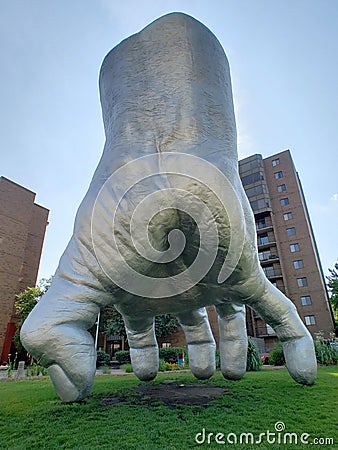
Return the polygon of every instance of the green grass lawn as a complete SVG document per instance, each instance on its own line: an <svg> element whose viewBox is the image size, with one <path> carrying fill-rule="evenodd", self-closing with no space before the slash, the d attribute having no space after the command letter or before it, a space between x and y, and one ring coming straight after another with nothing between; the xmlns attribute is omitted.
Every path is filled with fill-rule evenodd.
<svg viewBox="0 0 338 450"><path fill-rule="evenodd" d="M142 403L132 391L133 387L142 384L132 374L127 376L106 376L96 377L91 397L82 403L74 404L62 404L56 395L49 379L0 382L0 449L111 449L115 450L136 449L180 450L194 448L273 449L299 449L312 448L314 438L334 438L335 444L317 444L315 448L338 449L337 423L337 395L338 367L321 367L316 385L310 387L298 385L291 379L286 370L265 370L247 373L244 379L238 382L225 381L218 372L210 381L201 383L201 390L205 383L229 388L208 406L181 406L170 408L158 402L151 406ZM186 373L167 373L158 376L154 383L159 383L173 378L181 383L195 382L194 376ZM270 435L268 444L266 435L261 437L261 442L253 445L240 442L240 433L252 433L256 442L261 434L269 431L277 436ZM102 399L123 394L128 402L105 407ZM297 434L298 444L282 444L286 432ZM276 422L284 422L286 431L280 433L281 444L278 444L278 434L275 429ZM205 429L205 442L198 444L195 440L197 433L202 433ZM309 444L299 443L300 437L304 432L311 436L303 436ZM224 433L216 438L225 444L216 444L215 439L216 433ZM199 434L199 441L203 442L203 435Z"/></svg>

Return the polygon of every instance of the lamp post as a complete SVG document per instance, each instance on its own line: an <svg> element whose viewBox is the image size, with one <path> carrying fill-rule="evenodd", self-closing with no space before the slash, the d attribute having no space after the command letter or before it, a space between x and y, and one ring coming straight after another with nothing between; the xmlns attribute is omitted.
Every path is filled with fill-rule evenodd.
<svg viewBox="0 0 338 450"><path fill-rule="evenodd" d="M100 310L99 310L96 323L96 328L95 345L95 349L97 349L98 339L99 328L100 318Z"/></svg>

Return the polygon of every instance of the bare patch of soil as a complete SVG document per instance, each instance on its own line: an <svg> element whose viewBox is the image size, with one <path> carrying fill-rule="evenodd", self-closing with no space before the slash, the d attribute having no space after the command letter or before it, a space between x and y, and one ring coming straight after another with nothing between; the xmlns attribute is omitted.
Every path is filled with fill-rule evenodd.
<svg viewBox="0 0 338 450"><path fill-rule="evenodd" d="M152 406L162 403L167 406L173 408L179 405L196 406L207 406L213 400L222 395L229 389L225 387L219 387L206 384L194 383L178 384L169 380L161 384L149 385L142 385L135 388L125 396L115 397L107 397L102 399L102 403L107 406L111 406L118 403L135 404L135 403Z"/></svg>

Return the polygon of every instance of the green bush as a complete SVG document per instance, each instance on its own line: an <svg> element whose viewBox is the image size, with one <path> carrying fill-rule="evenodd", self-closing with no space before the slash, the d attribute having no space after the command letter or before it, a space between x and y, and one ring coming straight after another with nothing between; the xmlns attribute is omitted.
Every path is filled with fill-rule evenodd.
<svg viewBox="0 0 338 450"><path fill-rule="evenodd" d="M270 364L276 366L280 366L285 365L285 359L281 342L278 342L275 348L270 352L269 359Z"/></svg>
<svg viewBox="0 0 338 450"><path fill-rule="evenodd" d="M259 357L259 352L254 342L249 337L248 341L247 360L247 365L246 370L249 371L258 371L260 370L262 366L262 362L260 356Z"/></svg>
<svg viewBox="0 0 338 450"><path fill-rule="evenodd" d="M120 350L115 353L115 356L117 360L121 365L131 363L130 355L129 351L125 350Z"/></svg>
<svg viewBox="0 0 338 450"><path fill-rule="evenodd" d="M166 363L164 359L160 358L159 361L159 371L162 372L166 371L167 369Z"/></svg>
<svg viewBox="0 0 338 450"><path fill-rule="evenodd" d="M107 365L103 365L105 366L101 366L102 373L105 374L111 374L111 370L109 366Z"/></svg>
<svg viewBox="0 0 338 450"><path fill-rule="evenodd" d="M330 346L328 342L324 339L322 331L316 334L314 341L314 344L317 361L318 364L323 365L338 365L338 351ZM285 359L282 347L282 343L279 342L275 348L275 349L271 351L269 358L270 364L277 366L285 365Z"/></svg>
<svg viewBox="0 0 338 450"><path fill-rule="evenodd" d="M170 347L166 348L159 348L159 358L167 362L177 362L178 355L184 354L185 363L189 362L188 359L187 349L178 347ZM129 351L119 351L115 353L116 359L121 365L131 363L130 355Z"/></svg>
<svg viewBox="0 0 338 450"><path fill-rule="evenodd" d="M109 365L110 361L110 355L107 353L101 350L100 349L97 353L96 367L105 366Z"/></svg>
<svg viewBox="0 0 338 450"><path fill-rule="evenodd" d="M187 356L187 351L185 348L173 347L168 347L166 348L161 348L159 351L159 355L160 359L162 359L166 362L172 363L173 362L177 362L178 355L183 354L184 354L184 358L186 363L188 359Z"/></svg>
<svg viewBox="0 0 338 450"><path fill-rule="evenodd" d="M322 332L317 333L314 341L315 349L316 356L318 364L327 366L332 365L338 365L338 351L330 346L328 342L324 338Z"/></svg>
<svg viewBox="0 0 338 450"><path fill-rule="evenodd" d="M27 376L38 376L41 374L42 376L46 376L48 373L47 369L46 368L35 363L31 364L33 365L28 366L27 371Z"/></svg>
<svg viewBox="0 0 338 450"><path fill-rule="evenodd" d="M133 371L133 369L131 363L128 363L123 366L123 367L126 373L132 373Z"/></svg>

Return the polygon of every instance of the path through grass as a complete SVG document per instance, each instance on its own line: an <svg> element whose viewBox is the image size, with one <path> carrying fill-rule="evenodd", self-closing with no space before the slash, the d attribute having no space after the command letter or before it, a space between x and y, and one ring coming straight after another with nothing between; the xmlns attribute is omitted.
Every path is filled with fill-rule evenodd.
<svg viewBox="0 0 338 450"><path fill-rule="evenodd" d="M306 439L310 445L317 438L335 438L335 443L318 444L315 448L338 449L337 423L337 407L338 367L319 368L318 382L311 387L297 385L284 370L266 370L248 374L239 382L225 381L219 373L206 383L229 388L226 392L207 407L180 405L176 408L170 408L158 402L151 406L141 403L132 388L141 384L134 376L97 376L91 398L80 404L62 404L57 397L49 379L0 383L0 448L4 450L54 449L165 450L180 450L193 448L268 449L309 449L309 445L300 443L300 436L305 433L309 435ZM173 378L182 384L197 381L190 374L174 373L165 373L158 376L154 383L159 383ZM126 397L126 402L108 406L104 404L103 398L120 396ZM266 435L261 437L261 443L250 445L251 435L239 437L241 433L252 433L255 441L259 440L259 435L268 431L277 435L270 435L268 444ZM298 444L282 444L286 432L296 434L286 438L295 440L297 435ZM276 422L285 423L285 431L278 434L275 429ZM217 433L223 433L217 437L219 444L215 441ZM194 439L197 435L200 445Z"/></svg>

